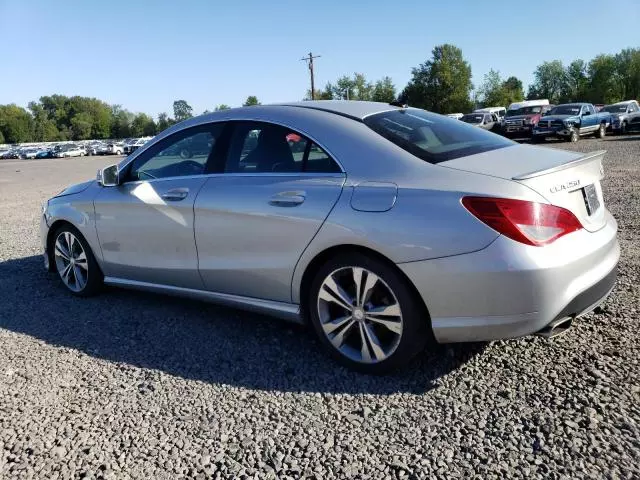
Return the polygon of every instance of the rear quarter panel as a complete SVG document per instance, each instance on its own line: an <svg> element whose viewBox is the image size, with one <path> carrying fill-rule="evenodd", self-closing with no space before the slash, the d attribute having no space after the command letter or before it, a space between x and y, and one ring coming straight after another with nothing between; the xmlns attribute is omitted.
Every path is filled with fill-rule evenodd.
<svg viewBox="0 0 640 480"><path fill-rule="evenodd" d="M461 198L465 195L486 195L544 201L540 196L527 187L507 180L430 165L418 159L420 163L414 175L408 175L401 181L396 177L396 182L399 186L396 202L391 209L383 212L366 212L354 210L351 205L354 188L359 182L354 179L348 179L341 196L328 218L302 255L295 270L292 285L292 299L295 304L300 302L300 286L305 270L317 255L330 248L338 246L358 246L372 249L395 263L411 262L463 254L484 249L494 241L499 235L468 212L461 204Z"/></svg>

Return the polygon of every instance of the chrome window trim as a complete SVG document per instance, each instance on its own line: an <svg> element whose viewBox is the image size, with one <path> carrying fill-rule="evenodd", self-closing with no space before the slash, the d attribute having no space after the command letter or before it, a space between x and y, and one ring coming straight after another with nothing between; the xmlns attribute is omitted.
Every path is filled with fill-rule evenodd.
<svg viewBox="0 0 640 480"><path fill-rule="evenodd" d="M128 160L118 171L120 172L129 166L136 158L142 154L149 148L165 138L169 136L183 131L189 128L194 128L209 124L250 121L255 122L270 123L290 129L294 132L299 133L306 137L327 153L334 162L338 165L342 172L341 173L346 174L346 170L342 164L337 158L324 144L320 142L313 136L298 127L291 126L288 122L251 118L243 115L236 118L226 118L215 121L204 121L179 128L155 139L137 149L128 157L122 160Z"/></svg>
<svg viewBox="0 0 640 480"><path fill-rule="evenodd" d="M346 173L324 173L302 172L257 172L255 173L211 173L195 175L175 176L143 180L139 180L123 182L121 185L135 185L145 183L154 183L164 181L183 179L211 178L222 177L300 177L323 178L346 178Z"/></svg>

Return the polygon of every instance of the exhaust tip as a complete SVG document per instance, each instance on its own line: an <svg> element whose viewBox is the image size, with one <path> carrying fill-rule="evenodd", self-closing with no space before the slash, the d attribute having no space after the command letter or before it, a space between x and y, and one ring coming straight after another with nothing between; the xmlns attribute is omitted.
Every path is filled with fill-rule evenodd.
<svg viewBox="0 0 640 480"><path fill-rule="evenodd" d="M547 338L551 338L556 337L564 333L571 328L574 318L574 317L565 318L556 320L551 322L545 327L539 331L534 334L540 336Z"/></svg>

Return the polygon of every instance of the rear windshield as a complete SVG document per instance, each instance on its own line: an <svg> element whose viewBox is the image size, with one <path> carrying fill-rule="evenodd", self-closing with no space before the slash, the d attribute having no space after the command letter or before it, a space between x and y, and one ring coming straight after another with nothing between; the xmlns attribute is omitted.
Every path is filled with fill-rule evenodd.
<svg viewBox="0 0 640 480"><path fill-rule="evenodd" d="M380 113L365 118L364 123L373 130L406 151L424 160L434 164L501 148L514 145L512 141L500 136L457 120L418 109L411 108Z"/></svg>

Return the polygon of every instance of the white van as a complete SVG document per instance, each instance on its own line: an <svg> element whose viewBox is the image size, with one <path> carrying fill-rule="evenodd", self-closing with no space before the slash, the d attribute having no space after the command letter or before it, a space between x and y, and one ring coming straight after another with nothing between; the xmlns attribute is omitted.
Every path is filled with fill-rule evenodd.
<svg viewBox="0 0 640 480"><path fill-rule="evenodd" d="M490 113L494 114L499 118L497 119L501 122L503 121L506 114L506 108L504 107L487 107L485 108L478 109L473 112L474 113Z"/></svg>

